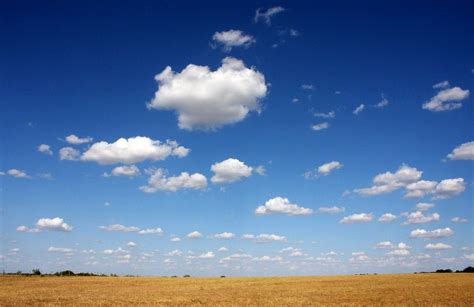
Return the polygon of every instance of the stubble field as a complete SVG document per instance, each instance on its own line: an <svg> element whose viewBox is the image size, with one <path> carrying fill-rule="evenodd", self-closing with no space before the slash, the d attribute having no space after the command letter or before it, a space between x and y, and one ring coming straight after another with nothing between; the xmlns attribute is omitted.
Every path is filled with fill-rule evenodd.
<svg viewBox="0 0 474 307"><path fill-rule="evenodd" d="M215 306L297 306L320 305L447 305L474 306L474 274L453 273L449 274L420 274L308 277L228 278L171 278L149 277L44 277L0 276L0 306L49 305L123 305L196 306L202 305Z"/></svg>

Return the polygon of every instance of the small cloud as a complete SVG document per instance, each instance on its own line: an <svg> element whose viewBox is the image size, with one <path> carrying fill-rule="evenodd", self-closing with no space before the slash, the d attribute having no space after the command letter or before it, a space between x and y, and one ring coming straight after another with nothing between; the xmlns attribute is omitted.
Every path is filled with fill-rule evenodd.
<svg viewBox="0 0 474 307"><path fill-rule="evenodd" d="M331 125L327 122L323 122L323 123L313 125L311 128L313 131L321 131L329 128L330 126Z"/></svg>
<svg viewBox="0 0 474 307"><path fill-rule="evenodd" d="M314 88L315 87L311 84L305 84L301 85L301 87L303 90L312 91Z"/></svg>
<svg viewBox="0 0 474 307"><path fill-rule="evenodd" d="M277 7L273 7L266 9L268 10L264 10L261 8L257 9L254 18L254 22L257 23L261 20L267 24L267 25L271 25L271 18L280 13L285 11L284 7L279 6L275 6Z"/></svg>
<svg viewBox="0 0 474 307"><path fill-rule="evenodd" d="M52 155L53 153L49 145L45 144L40 144L37 149L38 149L39 152L49 155Z"/></svg>
<svg viewBox="0 0 474 307"><path fill-rule="evenodd" d="M91 137L87 137L81 138L73 134L71 134L65 138L66 142L73 145L78 145L88 143L93 141L93 138Z"/></svg>
<svg viewBox="0 0 474 307"><path fill-rule="evenodd" d="M353 112L353 114L357 115L363 111L365 109L365 105L364 104L360 104Z"/></svg>

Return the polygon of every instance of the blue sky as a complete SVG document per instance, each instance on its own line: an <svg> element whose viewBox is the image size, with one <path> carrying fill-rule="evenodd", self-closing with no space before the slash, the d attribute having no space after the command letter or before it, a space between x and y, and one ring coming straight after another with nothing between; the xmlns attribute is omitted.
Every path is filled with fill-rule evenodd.
<svg viewBox="0 0 474 307"><path fill-rule="evenodd" d="M67 269L108 273L162 275L285 275L407 272L473 265L473 164L472 85L474 74L471 7L470 1L444 2L337 2L333 4L313 2L244 2L231 6L213 2L153 1L80 1L40 4L29 0L3 4L1 33L6 48L2 48L1 116L2 134L0 167L1 233L0 264L7 271L41 269L46 272Z"/></svg>

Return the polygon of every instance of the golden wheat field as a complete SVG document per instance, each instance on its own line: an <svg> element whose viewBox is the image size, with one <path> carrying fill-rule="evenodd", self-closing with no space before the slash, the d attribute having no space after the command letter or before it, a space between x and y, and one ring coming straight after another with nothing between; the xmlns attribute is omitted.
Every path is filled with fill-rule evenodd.
<svg viewBox="0 0 474 307"><path fill-rule="evenodd" d="M349 304L354 305L451 305L474 306L474 274L420 274L308 277L228 278L171 278L149 277L34 277L6 276L0 277L0 305L5 306L42 305L150 305L173 306L288 306L333 305Z"/></svg>

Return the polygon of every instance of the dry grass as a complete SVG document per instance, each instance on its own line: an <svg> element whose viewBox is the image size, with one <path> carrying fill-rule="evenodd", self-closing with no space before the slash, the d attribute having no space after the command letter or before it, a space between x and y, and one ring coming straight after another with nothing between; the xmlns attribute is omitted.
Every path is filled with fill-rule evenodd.
<svg viewBox="0 0 474 307"><path fill-rule="evenodd" d="M425 274L313 277L245 278L168 278L142 277L36 277L4 276L0 277L0 306L17 305L124 305L197 306L201 305L218 306L291 306L324 305L437 305L453 305L474 306L474 274L452 273L454 274Z"/></svg>

